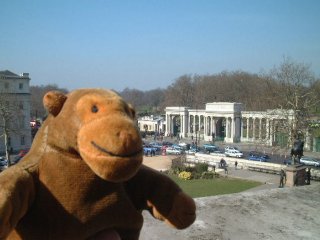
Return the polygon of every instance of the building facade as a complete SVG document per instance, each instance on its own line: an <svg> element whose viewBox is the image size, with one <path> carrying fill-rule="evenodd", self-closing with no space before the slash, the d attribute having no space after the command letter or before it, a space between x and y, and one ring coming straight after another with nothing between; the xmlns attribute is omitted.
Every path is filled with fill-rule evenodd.
<svg viewBox="0 0 320 240"><path fill-rule="evenodd" d="M156 133L158 133L159 134L164 132L165 131L164 122L164 118L160 116L156 116L150 115L152 116L144 116L139 118L138 121L138 127L141 132Z"/></svg>
<svg viewBox="0 0 320 240"><path fill-rule="evenodd" d="M282 120L288 122L293 121L293 112L289 110L282 110L276 109L258 112L259 111L244 111L243 103L217 102L212 103L206 103L205 109L191 109L187 107L168 107L165 109L166 119L166 129L165 133L168 137L170 135L179 136L179 138L190 137L194 139L201 139L207 141L219 140L227 143L246 142L260 142L271 146L275 144L277 138L279 138L279 132L277 128ZM305 147L308 148L308 142L306 142Z"/></svg>
<svg viewBox="0 0 320 240"><path fill-rule="evenodd" d="M30 78L28 73L23 73L19 75L7 70L3 71L0 71L0 119L0 151L1 153L5 152L4 129L7 128L9 133L8 144L11 151L16 152L22 149L29 148L31 145L32 139L31 139L30 116ZM9 121L4 119L5 114L10 116Z"/></svg>

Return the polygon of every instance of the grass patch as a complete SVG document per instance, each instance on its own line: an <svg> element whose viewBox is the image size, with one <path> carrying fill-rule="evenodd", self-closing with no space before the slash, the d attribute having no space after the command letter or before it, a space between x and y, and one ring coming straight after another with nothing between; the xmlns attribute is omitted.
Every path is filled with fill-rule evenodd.
<svg viewBox="0 0 320 240"><path fill-rule="evenodd" d="M239 179L227 178L202 179L183 180L174 175L169 175L186 193L192 197L201 197L218 195L235 193L244 191L251 188L261 185L262 183L258 182Z"/></svg>

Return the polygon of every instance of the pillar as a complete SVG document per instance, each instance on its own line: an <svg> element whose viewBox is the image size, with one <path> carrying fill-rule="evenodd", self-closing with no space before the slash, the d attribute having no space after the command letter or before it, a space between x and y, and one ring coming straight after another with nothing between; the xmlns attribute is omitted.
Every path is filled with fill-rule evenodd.
<svg viewBox="0 0 320 240"><path fill-rule="evenodd" d="M247 121L247 142L249 139L249 130L250 126L249 128L250 123L250 119L248 116Z"/></svg>
<svg viewBox="0 0 320 240"><path fill-rule="evenodd" d="M262 136L262 120L260 117L259 122L259 140L261 140Z"/></svg>
<svg viewBox="0 0 320 240"><path fill-rule="evenodd" d="M255 124L256 118L253 118L252 125L253 123L253 134L252 132L253 136L254 141L255 139L255 133L256 129L255 128Z"/></svg>

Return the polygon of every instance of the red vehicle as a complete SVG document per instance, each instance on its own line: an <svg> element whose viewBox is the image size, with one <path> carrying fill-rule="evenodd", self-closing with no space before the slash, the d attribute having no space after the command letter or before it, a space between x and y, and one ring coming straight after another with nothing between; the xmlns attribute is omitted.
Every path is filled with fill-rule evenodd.
<svg viewBox="0 0 320 240"><path fill-rule="evenodd" d="M18 155L21 157L25 156L28 152L30 149L31 148L25 148L27 149L23 149L19 151Z"/></svg>

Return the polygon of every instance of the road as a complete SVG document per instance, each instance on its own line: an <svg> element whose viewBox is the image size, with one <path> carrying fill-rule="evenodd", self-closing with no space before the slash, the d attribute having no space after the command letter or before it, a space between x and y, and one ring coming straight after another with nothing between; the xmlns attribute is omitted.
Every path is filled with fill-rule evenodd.
<svg viewBox="0 0 320 240"><path fill-rule="evenodd" d="M262 154L267 154L270 158L270 162L274 163L283 164L285 159L286 160L287 160L291 158L289 151L285 149L281 149L277 147L273 147L261 145L253 143L239 143L229 144L221 142L216 142L215 145L218 146L221 151L223 151L226 145L234 146L238 147L244 154L244 159L248 159L249 155L249 152L252 151ZM316 152L304 151L304 155L307 156L313 157L319 160L320 162L320 153ZM162 140L174 143L178 143L177 139L165 138ZM190 144L192 140L187 138L183 138L180 142L182 142ZM210 143L210 142L201 141L198 146L203 146L203 144ZM147 139L151 142L152 140ZM147 140L144 141L148 142Z"/></svg>

